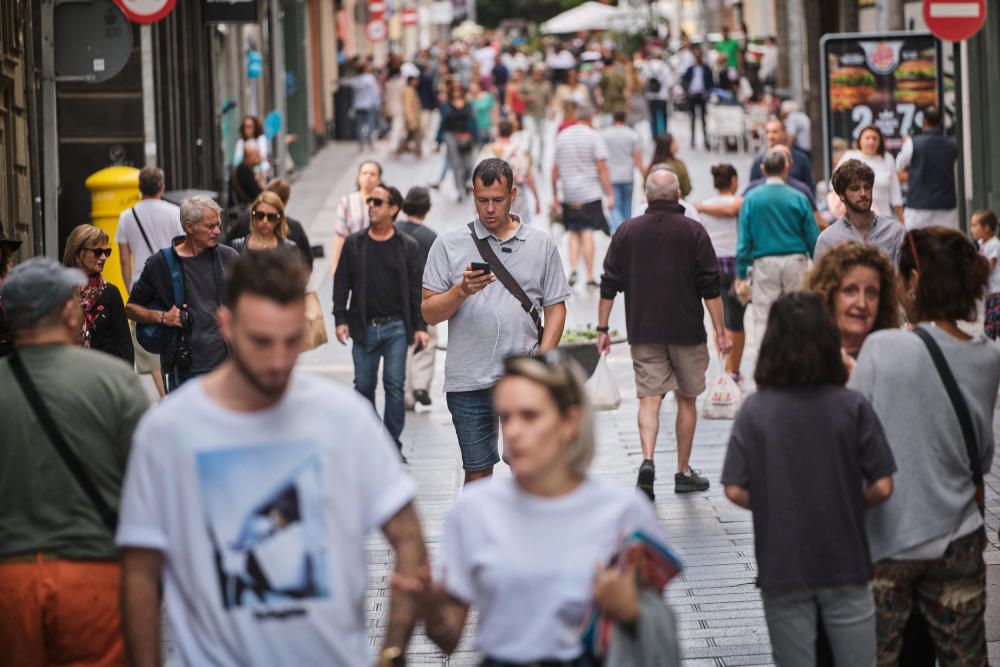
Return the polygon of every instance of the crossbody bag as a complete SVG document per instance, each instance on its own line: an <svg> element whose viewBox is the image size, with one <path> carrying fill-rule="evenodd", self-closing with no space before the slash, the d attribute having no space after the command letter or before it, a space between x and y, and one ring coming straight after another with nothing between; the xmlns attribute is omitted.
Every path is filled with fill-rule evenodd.
<svg viewBox="0 0 1000 667"><path fill-rule="evenodd" d="M103 523L113 535L116 531L118 520L117 512L103 498L80 460L66 441L44 403L28 373L19 354L16 352L9 357L9 363L30 407L46 434L48 439L76 481L78 485L94 506Z"/></svg>
<svg viewBox="0 0 1000 667"><path fill-rule="evenodd" d="M544 330L542 316L537 307L524 290L499 259L486 238L479 238L476 233L474 222L470 222L468 226L475 244L482 258L490 267L493 273L504 287L517 299L524 310L531 318L536 328L538 345L541 346Z"/></svg>
<svg viewBox="0 0 1000 667"><path fill-rule="evenodd" d="M174 339L176 328L157 323L136 324L136 338L140 345L150 353L164 354ZM168 311L175 305L179 308L185 303L184 292L183 272L175 247L171 246L162 250L168 268L171 284L173 300L172 304L149 303L149 310Z"/></svg>
<svg viewBox="0 0 1000 667"><path fill-rule="evenodd" d="M137 214L134 207L130 210L147 247L150 255L156 254L152 246Z"/></svg>
<svg viewBox="0 0 1000 667"><path fill-rule="evenodd" d="M984 483L981 458L978 451L977 440L970 411L963 395L939 346L930 333L919 327L914 327L913 331L921 338L927 348L951 402L959 421L971 467L972 477L976 488L975 495L977 505L981 515L984 515L985 508Z"/></svg>

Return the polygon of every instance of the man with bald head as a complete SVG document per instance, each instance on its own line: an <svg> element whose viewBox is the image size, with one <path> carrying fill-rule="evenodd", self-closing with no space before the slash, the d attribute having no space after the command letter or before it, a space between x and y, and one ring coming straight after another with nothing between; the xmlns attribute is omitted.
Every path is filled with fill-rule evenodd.
<svg viewBox="0 0 1000 667"><path fill-rule="evenodd" d="M810 258L814 250L819 231L807 197L784 182L790 170L784 146L769 149L761 162L766 178L765 183L745 196L739 212L737 255L737 278L736 291L740 294L740 285L745 282L752 266L753 309L757 327L765 326L770 305L782 294L799 289Z"/></svg>
<svg viewBox="0 0 1000 667"><path fill-rule="evenodd" d="M673 390L676 400L677 469L674 478L675 494L708 490L709 481L689 465L697 416L696 399L705 389L705 377L709 360L702 302L711 315L717 349L725 355L731 347L724 326L718 263L710 238L702 225L684 215L677 176L667 169L655 169L646 178L645 191L649 206L644 214L624 222L613 236L604 261L598 317L598 350L605 355L611 350L608 324L616 293L624 291L626 306L626 327L640 403L638 421L644 460L639 468L637 486L654 499L655 466L653 460L659 425L660 406L666 393Z"/></svg>
<svg viewBox="0 0 1000 667"><path fill-rule="evenodd" d="M812 173L810 156L791 143L783 122L778 119L772 119L765 124L765 135L769 151L780 145L790 148L792 159L790 166L789 177L805 184L814 199L816 182ZM764 154L756 157L752 165L747 183L766 177L762 170L762 165Z"/></svg>

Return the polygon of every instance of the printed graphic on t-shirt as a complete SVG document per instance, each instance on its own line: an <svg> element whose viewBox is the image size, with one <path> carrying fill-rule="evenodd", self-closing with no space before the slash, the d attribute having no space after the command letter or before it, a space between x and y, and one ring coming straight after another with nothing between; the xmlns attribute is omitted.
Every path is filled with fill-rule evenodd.
<svg viewBox="0 0 1000 667"><path fill-rule="evenodd" d="M326 548L329 543L325 528L321 461L316 443L288 443L201 452L196 457L206 521L224 607L228 609L283 605L312 598L330 598Z"/></svg>

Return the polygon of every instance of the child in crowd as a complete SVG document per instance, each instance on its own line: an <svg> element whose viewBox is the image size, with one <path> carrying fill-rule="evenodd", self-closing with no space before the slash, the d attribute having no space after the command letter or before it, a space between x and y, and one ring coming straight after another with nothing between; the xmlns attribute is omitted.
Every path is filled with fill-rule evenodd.
<svg viewBox="0 0 1000 667"><path fill-rule="evenodd" d="M997 238L998 218L997 214L989 210L981 210L974 213L971 219L970 227L973 236L979 244L980 253L989 261L991 271L987 287L987 293L984 311L984 333L995 341L1000 333L1000 267L997 262L1000 257L1000 242Z"/></svg>
<svg viewBox="0 0 1000 667"><path fill-rule="evenodd" d="M779 298L770 310L754 376L759 390L747 398L734 423L721 478L728 499L752 511L759 582L776 665L816 665L817 615L821 619L837 665L875 666L876 646L875 604L870 584L874 573L865 526L865 508L889 499L896 465L879 421L865 397L844 387L848 374L841 358L839 332L817 294L795 291Z"/></svg>

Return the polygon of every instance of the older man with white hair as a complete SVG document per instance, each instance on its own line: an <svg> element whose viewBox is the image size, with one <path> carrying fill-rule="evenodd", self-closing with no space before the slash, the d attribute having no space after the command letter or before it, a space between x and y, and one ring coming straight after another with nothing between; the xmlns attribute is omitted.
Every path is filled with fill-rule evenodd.
<svg viewBox="0 0 1000 667"><path fill-rule="evenodd" d="M648 208L644 214L623 223L613 237L605 258L598 317L598 350L605 355L611 350L608 324L616 293L625 292L627 330L639 402L638 422L644 461L639 468L637 485L653 500L655 475L654 456L662 399L669 390L676 393L677 470L673 480L675 494L708 490L709 481L689 465L697 416L696 399L705 389L705 377L709 360L702 302L711 315L717 348L726 355L731 345L724 327L718 263L710 238L702 225L687 217L679 201L680 191L676 174L663 168L650 172L645 187Z"/></svg>
<svg viewBox="0 0 1000 667"><path fill-rule="evenodd" d="M148 260L139 279L134 283L126 309L127 315L139 325L153 325L169 329L163 333L167 341L159 351L168 393L187 380L213 370L228 358L229 352L217 325L216 312L220 306L226 304L225 286L225 267L239 255L235 250L219 243L221 207L213 200L203 196L194 196L184 201L179 209L184 236L175 237L170 246L160 250Z"/></svg>

